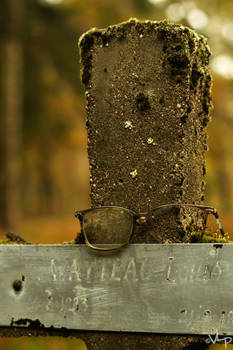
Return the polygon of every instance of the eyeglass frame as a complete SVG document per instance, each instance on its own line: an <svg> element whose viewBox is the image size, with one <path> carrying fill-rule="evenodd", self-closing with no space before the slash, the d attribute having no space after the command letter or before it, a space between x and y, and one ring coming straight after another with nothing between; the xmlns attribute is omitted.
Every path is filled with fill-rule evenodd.
<svg viewBox="0 0 233 350"><path fill-rule="evenodd" d="M215 207L204 205L193 204L181 203L172 203L170 204L166 204L160 205L146 212L136 212L130 209L119 206L101 206L87 209L75 212L75 217L79 219L81 227L81 233L83 233L86 245L91 248L95 250L102 251L107 251L116 250L120 249L129 244L131 237L133 232L134 226L137 220L141 220L141 222L146 222L149 213L162 208L169 208L176 207L183 208L181 207L197 208L206 211L208 215L212 214L215 218L220 232L223 238L225 233L217 211ZM88 212L99 209L105 209L108 208L113 208L122 209L132 215L133 221L132 231L127 242L116 248L112 248L96 247L91 244L87 238L87 236L83 227L83 223L84 215Z"/></svg>

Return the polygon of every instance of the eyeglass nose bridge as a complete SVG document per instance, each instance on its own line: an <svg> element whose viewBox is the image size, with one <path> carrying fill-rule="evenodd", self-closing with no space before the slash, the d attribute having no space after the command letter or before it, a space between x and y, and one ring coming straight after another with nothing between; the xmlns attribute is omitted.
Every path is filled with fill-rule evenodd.
<svg viewBox="0 0 233 350"><path fill-rule="evenodd" d="M142 224L148 222L148 216L146 214L140 213L136 215L136 221L138 224Z"/></svg>

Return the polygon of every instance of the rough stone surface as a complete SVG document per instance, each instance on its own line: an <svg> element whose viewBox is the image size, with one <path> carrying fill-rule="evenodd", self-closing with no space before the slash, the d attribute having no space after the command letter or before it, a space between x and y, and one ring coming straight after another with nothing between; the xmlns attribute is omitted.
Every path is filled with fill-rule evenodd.
<svg viewBox="0 0 233 350"><path fill-rule="evenodd" d="M198 35L188 28L166 22L141 22L133 19L127 22L101 30L93 29L82 36L79 42L83 67L82 80L86 89L87 111L88 152L90 165L91 201L93 207L105 205L118 205L137 211L147 211L161 204L174 203L203 203L205 165L206 137L205 128L209 120L211 78L207 67L210 53L204 37ZM137 243L174 242L190 242L190 231L202 229L204 216L195 211L182 208L162 211L153 215L143 230L137 226L131 241ZM198 338L184 336L108 334L96 334L96 342L88 338L88 349L134 349L138 347L148 349L204 349L206 345L200 344Z"/></svg>
<svg viewBox="0 0 233 350"><path fill-rule="evenodd" d="M207 67L210 53L205 38L186 27L166 22L141 22L133 20L101 30L93 29L82 36L79 42L83 67L82 80L86 87L87 110L88 153L90 166L91 202L93 207L105 205L118 205L137 211L146 211L161 204L174 203L204 203L205 150L207 149L205 128L209 119L211 78ZM189 242L190 232L202 228L203 218L200 212L196 215L196 210L178 209L160 211L152 218L143 232L138 226L131 242Z"/></svg>

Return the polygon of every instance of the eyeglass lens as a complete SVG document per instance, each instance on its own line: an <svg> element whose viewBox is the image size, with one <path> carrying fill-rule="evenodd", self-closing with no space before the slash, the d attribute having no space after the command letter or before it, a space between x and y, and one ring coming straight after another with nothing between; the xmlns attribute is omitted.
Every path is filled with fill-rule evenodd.
<svg viewBox="0 0 233 350"><path fill-rule="evenodd" d="M98 248L106 248L110 244L112 245L111 249L116 249L128 243L132 232L133 226L133 217L131 213L121 208L97 208L85 213L83 219L83 229L85 236L87 240L93 247Z"/></svg>

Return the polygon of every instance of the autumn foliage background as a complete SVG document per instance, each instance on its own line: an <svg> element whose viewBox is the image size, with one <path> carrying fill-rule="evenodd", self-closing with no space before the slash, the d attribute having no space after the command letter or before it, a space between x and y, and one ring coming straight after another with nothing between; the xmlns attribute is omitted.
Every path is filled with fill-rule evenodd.
<svg viewBox="0 0 233 350"><path fill-rule="evenodd" d="M82 33L93 27L101 28L124 21L131 17L142 19L160 20L165 18L189 26L207 37L213 55L210 64L213 77L213 101L212 122L208 127L208 144L206 186L206 203L218 208L226 231L233 237L233 4L232 0L181 1L164 0L1 0L0 17L0 148L0 229L1 236L8 231L16 232L31 242L54 243L68 241L74 238L79 227L73 216L75 210L89 207L89 173L86 146L87 140L85 128L85 105L84 92L80 79L80 61L78 49L78 39ZM67 340L17 340L11 341L7 339L0 342L0 347L7 349L77 349L78 344Z"/></svg>

